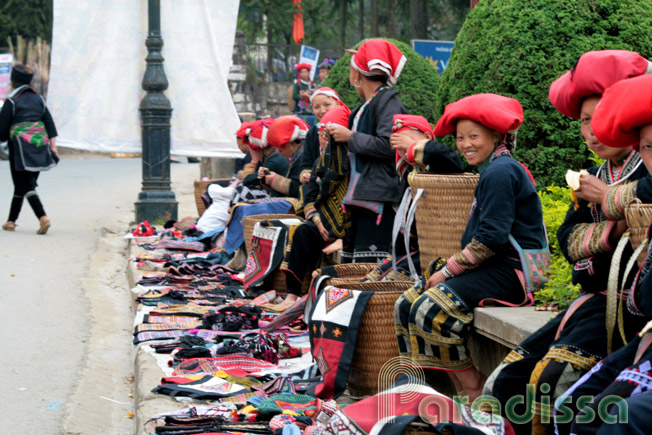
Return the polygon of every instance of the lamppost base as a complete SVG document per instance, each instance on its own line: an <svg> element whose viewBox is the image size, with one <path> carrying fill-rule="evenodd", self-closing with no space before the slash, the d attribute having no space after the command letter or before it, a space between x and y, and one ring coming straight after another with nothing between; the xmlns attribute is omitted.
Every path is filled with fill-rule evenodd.
<svg viewBox="0 0 652 435"><path fill-rule="evenodd" d="M173 192L164 190L150 190L146 191L140 191L138 201L135 202L136 219L137 223L147 220L151 223L162 221L174 220L178 220L178 203Z"/></svg>

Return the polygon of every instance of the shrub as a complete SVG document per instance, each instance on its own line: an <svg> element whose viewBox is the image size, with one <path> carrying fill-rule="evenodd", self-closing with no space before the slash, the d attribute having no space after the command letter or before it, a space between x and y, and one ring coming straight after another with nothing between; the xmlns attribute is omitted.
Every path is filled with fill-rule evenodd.
<svg viewBox="0 0 652 435"><path fill-rule="evenodd" d="M417 53L407 44L393 39L386 39L396 45L406 57L407 61L395 87L400 90L400 98L409 113L423 116L431 122L435 121L436 94L439 83L439 76L432 64ZM355 90L349 83L349 73L351 54L346 53L333 67L323 85L335 89L348 107L353 108L362 103ZM358 49L362 41L353 48Z"/></svg>
<svg viewBox="0 0 652 435"><path fill-rule="evenodd" d="M579 294L580 286L571 284L572 265L563 257L556 235L558 229L564 221L570 202L570 188L552 185L547 187L545 191L539 192L543 210L543 215L548 233L551 254L550 277L546 286L535 294L535 300L538 305L544 304L556 306L561 310L565 309Z"/></svg>
<svg viewBox="0 0 652 435"><path fill-rule="evenodd" d="M555 110L548 100L548 90L552 81L574 65L581 54L587 51L603 49L622 49L633 50L648 58L652 57L652 2L636 0L533 0L528 2L513 0L482 0L471 12L456 39L449 65L443 73L437 100L437 115L441 115L446 104L475 93L492 92L517 98L525 109L525 120L519 131L519 145L515 156L527 164L540 185L561 184L567 167L577 168L590 166L588 151L581 138L579 122L566 117Z"/></svg>

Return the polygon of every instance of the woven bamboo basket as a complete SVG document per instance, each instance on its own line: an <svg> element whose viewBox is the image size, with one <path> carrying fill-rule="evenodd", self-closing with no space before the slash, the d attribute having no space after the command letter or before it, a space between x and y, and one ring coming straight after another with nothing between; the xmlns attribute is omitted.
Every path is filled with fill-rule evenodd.
<svg viewBox="0 0 652 435"><path fill-rule="evenodd" d="M246 216L242 219L243 231L247 253L249 253L251 241L255 224L262 221L294 218L298 217L293 214L264 214L262 215L254 215ZM282 293L287 291L285 276L281 271L277 269L269 275L265 282L268 284L270 288ZM302 290L303 294L308 291L311 280L311 271L309 271L303 279Z"/></svg>
<svg viewBox="0 0 652 435"><path fill-rule="evenodd" d="M478 175L468 173L457 175L442 175L419 172L411 172L408 179L410 185L413 189L424 188L424 194L417 204L416 221L422 272L426 270L431 261L439 257L446 259L459 250L461 239L467 224L472 203L474 199L474 191L479 179Z"/></svg>
<svg viewBox="0 0 652 435"><path fill-rule="evenodd" d="M652 223L652 204L633 203L625 207L625 215L630 234L630 240L634 249L637 249L640 245L647 237L647 231ZM639 266L642 266L647 256L647 250L644 249L640 254L637 260Z"/></svg>
<svg viewBox="0 0 652 435"><path fill-rule="evenodd" d="M194 193L197 210L200 216L205 212L206 208L202 199L201 196L206 190L208 186L212 183L220 181L230 182L232 180L229 178L222 178L218 179L204 180L194 181Z"/></svg>
<svg viewBox="0 0 652 435"><path fill-rule="evenodd" d="M284 219L297 218L296 214L263 214L259 215L255 215L245 216L242 220L243 231L244 237L244 241L247 253L250 251L250 246L254 228L255 224L262 221Z"/></svg>
<svg viewBox="0 0 652 435"><path fill-rule="evenodd" d="M379 390L379 374L383 366L391 359L398 356L398 345L394 327L393 315L394 305L403 292L412 286L413 282L359 282L351 281L347 284L338 286L342 288L367 291L373 291L372 295L361 318L355 349L348 381L349 392L354 396L375 395ZM381 385L383 389L389 385Z"/></svg>

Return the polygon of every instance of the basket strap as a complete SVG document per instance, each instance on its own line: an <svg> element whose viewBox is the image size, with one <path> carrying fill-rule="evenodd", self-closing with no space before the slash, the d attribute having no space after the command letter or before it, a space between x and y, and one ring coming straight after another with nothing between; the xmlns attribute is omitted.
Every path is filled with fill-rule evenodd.
<svg viewBox="0 0 652 435"><path fill-rule="evenodd" d="M625 271L621 285L621 290L620 292L621 298L617 298L618 308L618 324L619 332L622 338L623 344L627 344L626 336L624 328L624 309L623 307L627 301L622 299L622 296L624 293L627 278L631 272L640 254L645 248L647 243L647 239L644 239L639 246L634 252L630 258L626 266Z"/></svg>
<svg viewBox="0 0 652 435"><path fill-rule="evenodd" d="M393 225L392 232L392 271L395 277L397 277L396 250L396 242L402 226L404 228L404 232L409 230L405 230L405 226L406 217L412 197L412 190L409 186L405 192L396 214ZM407 251L408 257L409 259L409 251Z"/></svg>
<svg viewBox="0 0 652 435"><path fill-rule="evenodd" d="M652 343L652 333L648 332L644 336L641 340L638 347L633 364L634 365L638 364L643 355Z"/></svg>
<svg viewBox="0 0 652 435"><path fill-rule="evenodd" d="M423 188L419 188L416 193L413 199L407 214L407 218L405 226L404 237L405 248L407 253L407 259L411 277L415 282L419 280L419 274L414 265L410 251L410 230L414 221L416 213L417 208L417 204L420 198L424 195L425 191Z"/></svg>
<svg viewBox="0 0 652 435"><path fill-rule="evenodd" d="M629 240L630 233L626 232L620 239L612 258L608 279L607 290L606 319L607 339L607 352L609 355L612 351L613 332L616 322L617 310L618 284L618 278L621 260L623 252ZM624 276L622 280L626 280Z"/></svg>

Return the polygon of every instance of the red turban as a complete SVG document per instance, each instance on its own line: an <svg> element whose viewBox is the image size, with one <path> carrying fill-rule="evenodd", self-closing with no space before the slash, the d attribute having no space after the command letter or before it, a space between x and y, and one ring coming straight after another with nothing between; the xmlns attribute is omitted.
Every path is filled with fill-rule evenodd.
<svg viewBox="0 0 652 435"><path fill-rule="evenodd" d="M313 100L317 95L323 95L334 99L341 104L343 104L343 103L338 94L334 89L327 87L320 87L312 92L310 99L311 104Z"/></svg>
<svg viewBox="0 0 652 435"><path fill-rule="evenodd" d="M640 128L652 122L652 76L647 74L617 82L606 90L592 117L591 124L594 134L603 144L613 147L639 146Z"/></svg>
<svg viewBox="0 0 652 435"><path fill-rule="evenodd" d="M268 144L268 128L271 123L272 119L270 118L254 121L251 124L249 136L249 143L250 147L257 150L261 150L267 148Z"/></svg>
<svg viewBox="0 0 652 435"><path fill-rule="evenodd" d="M428 133L433 134L431 125L423 116L415 115L400 114L396 114L393 118L393 124L392 133L398 133L408 129L420 131L424 133Z"/></svg>
<svg viewBox="0 0 652 435"><path fill-rule="evenodd" d="M602 95L607 88L617 82L624 79L638 76L652 71L651 63L636 52L621 50L604 50L600 51L591 51L583 54L579 59L575 67L554 81L550 87L549 94L549 100L558 111L565 115L576 119L580 118L582 99L592 95Z"/></svg>
<svg viewBox="0 0 652 435"><path fill-rule="evenodd" d="M455 132L457 121L463 119L468 119L480 123L486 127L497 131L504 134L508 132L512 133L516 131L523 121L523 110L521 105L517 100L512 98L490 93L482 93L469 96L447 105L443 115L437 123L434 129L434 135L441 137Z"/></svg>
<svg viewBox="0 0 652 435"><path fill-rule="evenodd" d="M364 75L369 76L383 74L387 76L390 83L395 84L407 60L401 51L392 43L388 41L380 39L372 39L363 43L352 57L351 62L351 66L359 71Z"/></svg>
<svg viewBox="0 0 652 435"><path fill-rule="evenodd" d="M304 120L292 115L287 115L276 118L272 121L269 127L267 138L269 145L280 148L290 142L298 140L302 140L306 137L306 133L310 127Z"/></svg>
<svg viewBox="0 0 652 435"><path fill-rule="evenodd" d="M308 69L309 72L312 68L312 65L311 65L307 63L300 63L295 66L297 72L298 74L301 70L302 69Z"/></svg>
<svg viewBox="0 0 652 435"><path fill-rule="evenodd" d="M343 127L348 128L348 124L350 115L350 109L345 105L341 105L331 109L321 118L319 130L323 130L327 124L335 124Z"/></svg>

